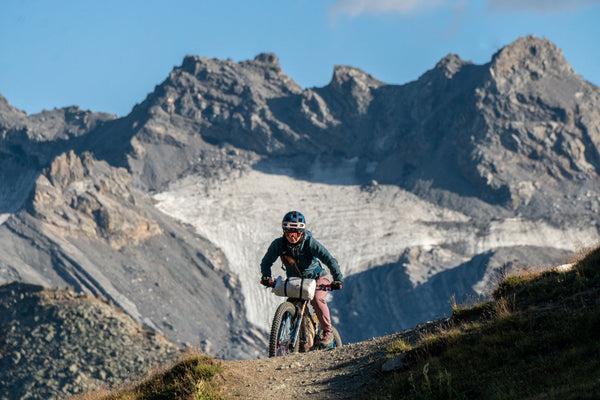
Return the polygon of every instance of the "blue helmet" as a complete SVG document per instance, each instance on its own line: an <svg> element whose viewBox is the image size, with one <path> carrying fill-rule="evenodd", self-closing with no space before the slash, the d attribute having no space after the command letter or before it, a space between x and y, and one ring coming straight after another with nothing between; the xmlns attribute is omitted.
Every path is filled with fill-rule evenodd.
<svg viewBox="0 0 600 400"><path fill-rule="evenodd" d="M284 231L289 231L304 232L306 228L306 222L305 218L301 212L295 211L289 211L284 217L282 223L282 227Z"/></svg>

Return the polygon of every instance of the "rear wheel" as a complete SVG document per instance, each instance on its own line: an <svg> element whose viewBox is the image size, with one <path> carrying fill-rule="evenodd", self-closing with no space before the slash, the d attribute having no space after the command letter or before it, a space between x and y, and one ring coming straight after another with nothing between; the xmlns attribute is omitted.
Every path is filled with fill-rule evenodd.
<svg viewBox="0 0 600 400"><path fill-rule="evenodd" d="M335 327L333 327L333 331L330 332L333 334L333 340L330 345L325 348L329 349L333 349L335 347L341 347L342 345L342 338L340 335L340 334Z"/></svg>
<svg viewBox="0 0 600 400"><path fill-rule="evenodd" d="M333 340L331 344L331 345L324 347L323 345L319 344L317 346L318 349L322 349L340 347L343 345L341 337L338 331L335 327L332 327ZM322 333L318 336L321 337Z"/></svg>
<svg viewBox="0 0 600 400"><path fill-rule="evenodd" d="M294 336L293 332L296 313L296 307L291 303L286 301L280 305L275 313L271 329L269 348L269 357L283 356L290 353L297 352L299 347L299 340L297 340L295 346L292 347L291 343Z"/></svg>
<svg viewBox="0 0 600 400"><path fill-rule="evenodd" d="M341 337L338 331L334 326L332 331L333 335L333 341L331 346L329 347L339 347L343 346Z"/></svg>

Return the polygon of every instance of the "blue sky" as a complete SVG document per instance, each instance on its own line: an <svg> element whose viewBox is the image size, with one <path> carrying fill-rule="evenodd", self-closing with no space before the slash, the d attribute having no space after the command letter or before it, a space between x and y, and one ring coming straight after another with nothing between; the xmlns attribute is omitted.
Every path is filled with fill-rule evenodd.
<svg viewBox="0 0 600 400"><path fill-rule="evenodd" d="M359 68L386 83L401 84L415 80L448 53L457 54L464 60L480 64L488 62L494 52L522 36L533 34L550 39L558 46L577 73L597 86L600 82L600 0L259 0L249 1L216 0L0 0L0 93L14 106L31 114L47 109L77 105L83 108L125 116L164 80L175 66L180 66L186 54L240 61L252 58L263 51L277 53L284 72L304 88L324 86L331 80L334 65L348 65Z"/></svg>

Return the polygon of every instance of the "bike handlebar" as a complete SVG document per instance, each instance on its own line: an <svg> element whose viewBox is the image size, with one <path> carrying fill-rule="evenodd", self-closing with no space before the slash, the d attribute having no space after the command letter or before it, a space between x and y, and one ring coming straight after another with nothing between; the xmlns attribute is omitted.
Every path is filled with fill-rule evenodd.
<svg viewBox="0 0 600 400"><path fill-rule="evenodd" d="M338 290L338 288L333 288L331 284L321 284L315 289L318 290L329 291ZM275 287L275 281L271 280L272 281L269 281L268 285L265 285L266 287L273 288ZM259 282L262 284L263 284L263 282Z"/></svg>

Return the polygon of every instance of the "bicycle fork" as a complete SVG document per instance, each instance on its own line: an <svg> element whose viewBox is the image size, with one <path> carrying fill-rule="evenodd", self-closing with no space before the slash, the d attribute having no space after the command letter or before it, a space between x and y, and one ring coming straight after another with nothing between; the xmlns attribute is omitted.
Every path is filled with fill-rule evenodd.
<svg viewBox="0 0 600 400"><path fill-rule="evenodd" d="M307 303L307 301L304 301L301 307L297 307L299 312L295 322L294 331L293 329L294 335L294 336L291 341L290 346L291 349L295 349L297 341L298 340L299 340L300 329Z"/></svg>

